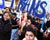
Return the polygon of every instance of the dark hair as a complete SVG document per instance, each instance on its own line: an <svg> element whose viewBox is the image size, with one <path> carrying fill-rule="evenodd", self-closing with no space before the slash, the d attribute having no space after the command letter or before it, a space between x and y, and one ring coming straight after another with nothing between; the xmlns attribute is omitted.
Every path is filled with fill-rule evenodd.
<svg viewBox="0 0 50 40"><path fill-rule="evenodd" d="M3 15L5 15L7 13L9 14L9 12L8 12L4 12Z"/></svg>
<svg viewBox="0 0 50 40"><path fill-rule="evenodd" d="M11 14L16 16L18 14L15 13L13 13Z"/></svg>
<svg viewBox="0 0 50 40"><path fill-rule="evenodd" d="M19 10L16 11L19 12Z"/></svg>
<svg viewBox="0 0 50 40"><path fill-rule="evenodd" d="M9 17L10 15L10 13L9 12L5 12L4 11L3 16L7 13L8 13Z"/></svg>
<svg viewBox="0 0 50 40"><path fill-rule="evenodd" d="M35 37L36 35L36 33L34 29L29 25L26 29L25 33L28 31L32 32L34 35Z"/></svg>
<svg viewBox="0 0 50 40"><path fill-rule="evenodd" d="M9 12L11 8L7 7L3 8L5 9L8 8L9 10Z"/></svg>

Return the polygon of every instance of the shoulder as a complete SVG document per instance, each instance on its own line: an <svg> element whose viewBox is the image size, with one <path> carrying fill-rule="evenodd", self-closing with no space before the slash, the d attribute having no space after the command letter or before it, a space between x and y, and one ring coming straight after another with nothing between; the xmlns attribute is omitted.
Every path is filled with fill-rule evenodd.
<svg viewBox="0 0 50 40"><path fill-rule="evenodd" d="M26 40L26 38L23 38L23 40Z"/></svg>
<svg viewBox="0 0 50 40"><path fill-rule="evenodd" d="M0 20L0 23L3 23L3 20Z"/></svg>
<svg viewBox="0 0 50 40"><path fill-rule="evenodd" d="M38 40L36 36L34 39L34 40ZM23 38L23 40L26 40L26 38Z"/></svg>
<svg viewBox="0 0 50 40"><path fill-rule="evenodd" d="M38 40L36 36L34 39L34 40Z"/></svg>

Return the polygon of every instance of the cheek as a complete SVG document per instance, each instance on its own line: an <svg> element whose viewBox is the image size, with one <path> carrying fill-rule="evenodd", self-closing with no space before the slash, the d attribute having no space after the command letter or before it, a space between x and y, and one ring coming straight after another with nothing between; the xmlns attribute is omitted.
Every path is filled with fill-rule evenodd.
<svg viewBox="0 0 50 40"><path fill-rule="evenodd" d="M8 16L7 18L9 19L11 17Z"/></svg>
<svg viewBox="0 0 50 40"><path fill-rule="evenodd" d="M26 40L34 40L34 36L30 37L26 36Z"/></svg>
<svg viewBox="0 0 50 40"><path fill-rule="evenodd" d="M26 36L25 35L26 40L30 40L30 37Z"/></svg>
<svg viewBox="0 0 50 40"><path fill-rule="evenodd" d="M4 19L6 19L6 16L4 16Z"/></svg>

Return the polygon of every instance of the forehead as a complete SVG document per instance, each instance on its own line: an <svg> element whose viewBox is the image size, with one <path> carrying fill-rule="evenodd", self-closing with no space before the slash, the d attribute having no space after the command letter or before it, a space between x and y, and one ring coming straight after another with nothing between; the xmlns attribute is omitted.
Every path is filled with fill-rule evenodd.
<svg viewBox="0 0 50 40"><path fill-rule="evenodd" d="M4 16L7 15L9 15L9 13L5 13Z"/></svg>
<svg viewBox="0 0 50 40"><path fill-rule="evenodd" d="M30 31L26 31L26 34L31 35L35 35Z"/></svg>
<svg viewBox="0 0 50 40"><path fill-rule="evenodd" d="M7 10L9 10L9 8L4 8Z"/></svg>

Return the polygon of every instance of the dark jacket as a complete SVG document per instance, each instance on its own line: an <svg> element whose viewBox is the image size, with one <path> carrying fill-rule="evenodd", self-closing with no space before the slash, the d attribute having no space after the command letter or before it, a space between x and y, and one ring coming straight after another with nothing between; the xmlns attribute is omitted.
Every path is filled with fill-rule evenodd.
<svg viewBox="0 0 50 40"><path fill-rule="evenodd" d="M8 21L0 20L0 40L10 40L11 34L11 25L10 21Z"/></svg>

